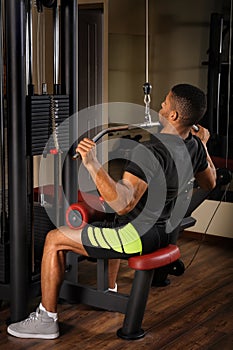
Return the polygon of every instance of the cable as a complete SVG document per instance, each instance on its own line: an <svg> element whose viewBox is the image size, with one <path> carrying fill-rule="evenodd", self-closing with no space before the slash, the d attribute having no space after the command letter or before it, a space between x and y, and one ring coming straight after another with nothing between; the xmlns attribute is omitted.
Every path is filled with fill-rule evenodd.
<svg viewBox="0 0 233 350"><path fill-rule="evenodd" d="M146 17L145 21L146 29L146 69L145 74L146 82L149 82L149 7L148 0L146 0Z"/></svg>

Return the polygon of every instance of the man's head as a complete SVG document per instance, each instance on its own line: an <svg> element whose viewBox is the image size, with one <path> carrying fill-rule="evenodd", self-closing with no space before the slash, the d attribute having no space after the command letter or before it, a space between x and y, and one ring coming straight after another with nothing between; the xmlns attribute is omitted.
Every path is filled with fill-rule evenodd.
<svg viewBox="0 0 233 350"><path fill-rule="evenodd" d="M190 127L194 124L198 123L204 115L206 110L206 97L203 91L196 87L192 85L186 84L179 84L174 86L173 86L162 105L162 107L159 114L166 119L173 118L170 120L178 120L180 124L186 127Z"/></svg>

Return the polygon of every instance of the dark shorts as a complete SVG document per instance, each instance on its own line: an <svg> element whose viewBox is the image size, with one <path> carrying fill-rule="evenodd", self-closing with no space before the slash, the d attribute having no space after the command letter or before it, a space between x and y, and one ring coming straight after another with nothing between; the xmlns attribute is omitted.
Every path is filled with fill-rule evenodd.
<svg viewBox="0 0 233 350"><path fill-rule="evenodd" d="M95 222L87 225L83 228L81 237L82 239L82 243L87 252L90 257L111 259L118 258L122 259L131 257L132 256L146 254L154 251L169 244L169 235L165 231L164 227L154 226L140 237L140 227L136 227L130 223L123 226L119 226L112 222Z"/></svg>

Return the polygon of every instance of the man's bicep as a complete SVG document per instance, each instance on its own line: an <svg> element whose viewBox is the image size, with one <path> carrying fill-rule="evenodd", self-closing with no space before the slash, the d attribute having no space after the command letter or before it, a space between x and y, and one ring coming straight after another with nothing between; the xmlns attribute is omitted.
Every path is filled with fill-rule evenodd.
<svg viewBox="0 0 233 350"><path fill-rule="evenodd" d="M196 173L195 177L197 181L199 186L204 189L209 190L213 189L215 185L215 179L213 175L213 173L210 167L208 166L206 169L197 173Z"/></svg>

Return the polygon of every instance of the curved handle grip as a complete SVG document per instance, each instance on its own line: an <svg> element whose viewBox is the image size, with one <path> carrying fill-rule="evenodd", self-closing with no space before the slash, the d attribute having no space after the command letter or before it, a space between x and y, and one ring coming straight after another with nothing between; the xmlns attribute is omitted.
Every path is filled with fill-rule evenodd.
<svg viewBox="0 0 233 350"><path fill-rule="evenodd" d="M136 124L119 126L111 127L108 128L99 132L96 136L93 137L93 142L96 142L106 134L117 131L129 130L137 128L150 128L161 125L160 122L152 122L150 123ZM73 158L74 160L79 158L80 157L80 153L79 152L75 154L74 153Z"/></svg>

